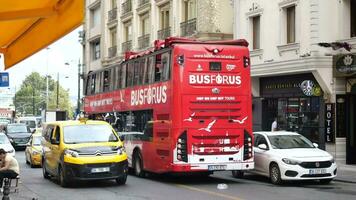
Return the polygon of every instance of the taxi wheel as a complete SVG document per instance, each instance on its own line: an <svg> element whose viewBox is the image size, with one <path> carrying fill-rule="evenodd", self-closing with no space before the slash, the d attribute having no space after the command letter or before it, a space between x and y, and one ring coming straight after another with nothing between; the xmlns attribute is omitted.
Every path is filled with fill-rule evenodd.
<svg viewBox="0 0 356 200"><path fill-rule="evenodd" d="M42 162L42 166L43 176L45 179L49 179L50 177L47 171L43 160Z"/></svg>
<svg viewBox="0 0 356 200"><path fill-rule="evenodd" d="M145 175L144 171L143 170L143 165L141 153L137 152L136 154L135 152L134 161L134 172L136 176L140 177L144 177Z"/></svg>
<svg viewBox="0 0 356 200"><path fill-rule="evenodd" d="M282 183L281 174L280 175L280 170L277 164L274 163L270 165L270 178L272 183L276 185L278 185Z"/></svg>
<svg viewBox="0 0 356 200"><path fill-rule="evenodd" d="M244 172L239 170L233 170L232 172L232 176L235 178L243 178L244 174Z"/></svg>
<svg viewBox="0 0 356 200"><path fill-rule="evenodd" d="M64 174L61 166L59 166L58 174L58 178L59 184L63 187L67 187L68 185L68 183Z"/></svg>
<svg viewBox="0 0 356 200"><path fill-rule="evenodd" d="M30 157L30 162L29 163L31 168L34 168L35 166L32 161L32 157Z"/></svg>
<svg viewBox="0 0 356 200"><path fill-rule="evenodd" d="M126 183L127 177L127 173L123 173L125 174L121 177L116 179L117 184L122 185L124 185Z"/></svg>

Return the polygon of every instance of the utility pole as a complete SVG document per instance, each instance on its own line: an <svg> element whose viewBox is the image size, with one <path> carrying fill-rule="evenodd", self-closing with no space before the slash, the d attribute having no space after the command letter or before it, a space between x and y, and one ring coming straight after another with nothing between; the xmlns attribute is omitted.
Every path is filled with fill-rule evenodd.
<svg viewBox="0 0 356 200"><path fill-rule="evenodd" d="M59 72L57 72L57 94L56 107L58 110L59 106Z"/></svg>
<svg viewBox="0 0 356 200"><path fill-rule="evenodd" d="M32 105L33 109L33 116L35 116L35 91L32 85L32 101L33 107Z"/></svg>
<svg viewBox="0 0 356 200"><path fill-rule="evenodd" d="M78 67L78 95L77 99L78 97L77 102L77 115L79 115L80 111L80 87L81 71L81 65L80 60L79 58Z"/></svg>
<svg viewBox="0 0 356 200"><path fill-rule="evenodd" d="M48 109L49 97L49 84L48 75L49 77L48 72L48 59L49 49L51 48L47 47L46 50L47 50L46 53L47 51L46 66L46 110Z"/></svg>

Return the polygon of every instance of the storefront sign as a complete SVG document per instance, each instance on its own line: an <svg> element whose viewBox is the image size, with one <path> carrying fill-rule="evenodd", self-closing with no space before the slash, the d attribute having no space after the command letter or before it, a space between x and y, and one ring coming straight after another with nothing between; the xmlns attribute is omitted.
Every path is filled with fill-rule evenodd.
<svg viewBox="0 0 356 200"><path fill-rule="evenodd" d="M351 76L356 74L356 55L354 54L350 54L346 55L340 55L334 56L333 61L334 59L334 76L337 77L344 77Z"/></svg>
<svg viewBox="0 0 356 200"><path fill-rule="evenodd" d="M265 97L272 96L320 96L323 94L322 90L312 74L301 74L297 75L294 75L274 77L262 78L260 80L261 96Z"/></svg>
<svg viewBox="0 0 356 200"><path fill-rule="evenodd" d="M334 110L335 104L333 103L326 103L325 106L325 132L326 142L334 142L334 124L335 114Z"/></svg>

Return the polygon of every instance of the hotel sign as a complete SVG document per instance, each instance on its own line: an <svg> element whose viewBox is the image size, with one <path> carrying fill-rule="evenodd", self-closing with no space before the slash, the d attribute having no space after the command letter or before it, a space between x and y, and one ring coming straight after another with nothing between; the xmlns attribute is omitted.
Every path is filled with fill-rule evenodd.
<svg viewBox="0 0 356 200"><path fill-rule="evenodd" d="M328 142L334 142L334 125L335 113L334 108L335 110L335 104L333 103L326 103L325 106L325 137L326 137L325 141Z"/></svg>

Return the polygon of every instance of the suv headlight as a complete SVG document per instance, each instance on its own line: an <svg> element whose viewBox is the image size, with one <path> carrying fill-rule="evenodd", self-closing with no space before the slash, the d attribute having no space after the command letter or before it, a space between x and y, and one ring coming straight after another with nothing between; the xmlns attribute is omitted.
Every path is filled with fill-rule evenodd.
<svg viewBox="0 0 356 200"><path fill-rule="evenodd" d="M68 149L67 148L64 152L64 156L65 155L73 157L78 157L79 156L78 152Z"/></svg>
<svg viewBox="0 0 356 200"><path fill-rule="evenodd" d="M286 158L283 158L282 161L287 164L292 165L296 165L300 163L299 161L294 160Z"/></svg>
<svg viewBox="0 0 356 200"><path fill-rule="evenodd" d="M121 155L125 153L125 149L124 146L119 146L117 152L120 156Z"/></svg>

